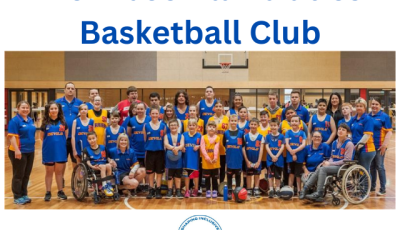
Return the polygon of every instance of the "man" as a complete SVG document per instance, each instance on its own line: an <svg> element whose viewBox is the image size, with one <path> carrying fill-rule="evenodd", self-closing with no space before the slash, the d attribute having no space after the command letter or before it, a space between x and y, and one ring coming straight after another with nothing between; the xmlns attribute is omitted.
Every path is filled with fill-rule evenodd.
<svg viewBox="0 0 400 230"><path fill-rule="evenodd" d="M160 97L159 93L155 92L153 92L149 95L150 105L151 106L158 106L160 108L159 113L159 120L162 120L164 115L164 109L161 105L160 107ZM146 116L150 116L150 108L147 108L146 111Z"/></svg>
<svg viewBox="0 0 400 230"><path fill-rule="evenodd" d="M129 108L130 106L133 102L137 103L142 102L136 98L138 98L138 91L136 87L134 86L129 86L126 93L128 97L127 99L122 101L117 104L117 106L112 109L112 113L114 110L118 110L120 114L121 118L119 124L119 125L123 125L122 124L125 119L125 118L129 117Z"/></svg>
<svg viewBox="0 0 400 230"><path fill-rule="evenodd" d="M269 105L264 109L268 112L268 116L270 120L274 118L278 119L279 121L280 122L281 122L282 114L283 109L281 108L277 105L278 99L278 94L275 92L270 92L268 96L269 101Z"/></svg>
<svg viewBox="0 0 400 230"><path fill-rule="evenodd" d="M295 110L298 116L306 123L308 123L310 118L308 110L301 105L300 102L300 92L296 90L293 90L291 93L291 105ZM282 113L282 120L284 120L286 119L285 114L285 110L287 109L284 109Z"/></svg>
<svg viewBox="0 0 400 230"><path fill-rule="evenodd" d="M98 89L90 89L89 93L89 97L90 101L85 103L87 104L86 105L88 106L88 110L94 109L94 98L99 95Z"/></svg>
<svg viewBox="0 0 400 230"><path fill-rule="evenodd" d="M65 84L65 88L64 90L65 96L61 98L55 100L55 102L61 104L65 119L69 130L71 130L74 119L78 116L79 112L79 107L83 102L75 97L75 85L71 82L69 82ZM77 162L73 155L73 152L71 142L71 137L72 131L68 132L67 147L66 145L67 150L67 154L70 155L71 160L73 164L73 167L75 167Z"/></svg>
<svg viewBox="0 0 400 230"><path fill-rule="evenodd" d="M207 86L205 92L205 99L202 100L197 103L197 112L199 113L199 117L204 120L204 124L206 125L210 117L212 117L214 113L213 110L215 104L217 100L215 99L214 98L214 91L212 86Z"/></svg>

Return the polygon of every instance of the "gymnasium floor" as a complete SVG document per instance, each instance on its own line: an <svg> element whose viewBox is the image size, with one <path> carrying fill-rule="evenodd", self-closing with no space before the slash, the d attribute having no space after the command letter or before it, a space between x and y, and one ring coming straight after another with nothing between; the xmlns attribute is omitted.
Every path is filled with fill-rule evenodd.
<svg viewBox="0 0 400 230"><path fill-rule="evenodd" d="M258 199L252 199L251 201L240 204L233 202L224 202L222 198L212 199L207 199L204 197L192 198L179 200L175 198L169 200L165 199L158 200L154 199L150 200L145 199L145 196L140 194L136 197L123 198L119 201L103 200L101 204L95 205L91 198L87 198L82 203L75 200L71 193L70 186L70 177L72 169L72 165L68 162L65 176L66 181L64 190L68 197L68 200L62 201L56 198L57 189L54 180L52 191L53 197L50 202L45 202L43 199L45 192L44 178L45 172L44 167L41 163L41 142L37 136L35 161L28 189L29 195L32 199L32 203L24 205L17 205L13 204L13 198L11 189L12 169L8 156L6 147L4 156L5 164L5 209L395 209L395 147L395 134L394 134L387 152L385 161L387 177L387 195L378 197L375 193L371 193L370 198L360 205L356 205L348 204L342 197L340 206L332 206L330 197L328 197L324 203L312 204L300 200L296 197L291 200L286 201L276 198L270 199L264 196ZM5 140L5 146L8 146L7 140Z"/></svg>

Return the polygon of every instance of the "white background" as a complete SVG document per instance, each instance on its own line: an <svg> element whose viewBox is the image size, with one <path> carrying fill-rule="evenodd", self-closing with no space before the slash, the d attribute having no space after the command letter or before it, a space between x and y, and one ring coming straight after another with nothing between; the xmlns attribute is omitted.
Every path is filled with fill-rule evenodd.
<svg viewBox="0 0 400 230"><path fill-rule="evenodd" d="M0 75L4 80L4 51L64 51L79 50L107 51L116 50L145 51L222 50L273 51L295 50L310 51L396 51L396 67L399 67L399 28L400 17L398 1L380 0L341 0L296 0L229 0L225 1L203 0L138 0L134 1L126 0L79 0L46 1L24 0L5 0L0 3L1 30L0 43ZM1 214L2 227L12 227L18 229L36 228L47 229L122 229L126 228L133 229L177 229L184 220L192 215L207 215L215 219L223 229L246 229L250 228L279 229L361 229L380 229L398 224L399 211L332 211L318 210L314 211L264 210L194 210L102 211L17 211L3 210ZM96 21L101 29L107 26L114 26L118 30L124 26L132 26L136 32L136 22L139 18L143 21L143 25L152 27L148 35L153 42L152 31L159 26L171 27L175 22L184 27L186 19L190 19L192 26L199 26L204 30L210 26L217 26L223 31L223 20L239 21L241 45L209 45L204 42L198 45L175 45L170 35L170 41L167 45L150 44L136 45L136 36L134 32L135 42L129 45L106 45L101 42L93 45L81 45L81 21ZM268 21L272 26L274 20L279 20L280 27L279 31L281 40L283 31L282 26L288 26L291 38L294 26L299 26L299 45L275 45L272 40L268 44L258 45L251 40L250 33L251 26L258 20ZM309 22L309 26L317 26L320 31L320 41L315 45L302 45L302 23L306 18ZM266 30L259 31L259 35L272 35L272 27ZM4 187L1 187L1 208L4 209ZM1 162L0 174L4 173L4 162ZM4 175L0 175L0 184L4 184ZM184 31L180 31L180 38L185 39ZM4 85L0 96L4 95ZM2 133L0 144L4 142ZM396 206L399 207L399 202L396 198ZM396 189L399 192L399 182Z"/></svg>

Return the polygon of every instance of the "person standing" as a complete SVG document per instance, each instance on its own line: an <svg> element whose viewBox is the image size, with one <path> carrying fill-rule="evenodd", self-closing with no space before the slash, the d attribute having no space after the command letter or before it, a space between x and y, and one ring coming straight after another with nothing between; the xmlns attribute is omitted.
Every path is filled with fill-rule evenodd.
<svg viewBox="0 0 400 230"><path fill-rule="evenodd" d="M35 136L36 128L33 119L29 118L30 110L30 104L26 101L20 101L17 105L18 114L11 119L8 126L8 136L10 143L8 150L8 154L12 165L13 174L12 183L12 190L14 198L14 203L21 205L32 202L28 195L28 184L33 165L35 154Z"/></svg>
<svg viewBox="0 0 400 230"><path fill-rule="evenodd" d="M205 125L208 123L209 118L213 116L214 112L214 108L215 104L217 101L218 100L214 99L214 91L212 86L207 86L206 88L205 95L205 99L202 100L197 103L197 110L199 114L199 117L203 120Z"/></svg>
<svg viewBox="0 0 400 230"><path fill-rule="evenodd" d="M277 103L278 101L278 94L275 92L270 92L268 95L269 104L265 109L268 113L269 120L270 119L274 119L274 118L278 119L279 123L282 121L282 115L283 109L279 107Z"/></svg>
<svg viewBox="0 0 400 230"><path fill-rule="evenodd" d="M310 118L308 110L301 105L300 102L300 91L294 90L291 93L291 105L295 110L296 114L300 117L303 122L308 123ZM282 120L284 120L286 119L285 114L286 116L286 109L284 109L282 113Z"/></svg>
<svg viewBox="0 0 400 230"><path fill-rule="evenodd" d="M129 116L129 111L130 105L134 102L139 103L142 101L138 100L138 91L136 87L134 86L129 86L126 93L128 98L124 100L119 102L116 107L114 107L112 111L117 110L120 112L121 118L119 124L120 125L122 125L123 121Z"/></svg>
<svg viewBox="0 0 400 230"><path fill-rule="evenodd" d="M343 115L341 110L342 104L342 99L340 94L336 92L335 92L331 94L328 103L326 113L331 116L332 116L335 122L336 127L338 127L338 124L341 119L343 119ZM336 137L338 136L336 135L335 135Z"/></svg>
<svg viewBox="0 0 400 230"><path fill-rule="evenodd" d="M108 121L110 117L110 113L106 110L101 108L102 104L102 100L100 96L96 96L94 100L94 109L88 111L88 117L94 120L94 132L96 133L97 137L97 141L98 145L105 145L105 137L106 129L108 126Z"/></svg>
<svg viewBox="0 0 400 230"><path fill-rule="evenodd" d="M89 94L89 100L91 101L84 103L88 106L88 110L94 109L94 98L99 95L98 89L90 89Z"/></svg>
<svg viewBox="0 0 400 230"><path fill-rule="evenodd" d="M187 92L183 90L179 90L175 95L174 106L176 117L182 121L189 119L189 98Z"/></svg>

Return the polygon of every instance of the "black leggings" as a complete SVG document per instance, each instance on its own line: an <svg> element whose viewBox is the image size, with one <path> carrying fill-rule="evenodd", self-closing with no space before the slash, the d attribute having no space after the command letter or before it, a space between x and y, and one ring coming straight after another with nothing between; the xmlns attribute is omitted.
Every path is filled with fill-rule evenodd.
<svg viewBox="0 0 400 230"><path fill-rule="evenodd" d="M226 169L225 171L226 165L226 155L220 155L220 164L221 166L220 171L220 175L219 177L220 181L219 181L220 183L224 182L225 176Z"/></svg>
<svg viewBox="0 0 400 230"><path fill-rule="evenodd" d="M228 167L227 172L227 185L229 190L232 190L232 182L233 174L235 174L236 187L239 187L241 183L241 173L242 173L241 169L229 169Z"/></svg>
<svg viewBox="0 0 400 230"><path fill-rule="evenodd" d="M218 168L216 169L203 169L203 177L205 178L205 182L206 190L211 190L211 182L212 184L212 190L217 190L218 192L218 176L219 170ZM211 181L212 179L212 183Z"/></svg>
<svg viewBox="0 0 400 230"><path fill-rule="evenodd" d="M13 171L12 186L12 191L14 196L14 200L28 195L27 193L28 193L27 189L29 180L33 165L35 154L34 152L30 153L24 153L20 154L22 155L21 159L15 159L15 152L11 150L8 150L8 154L11 162Z"/></svg>

